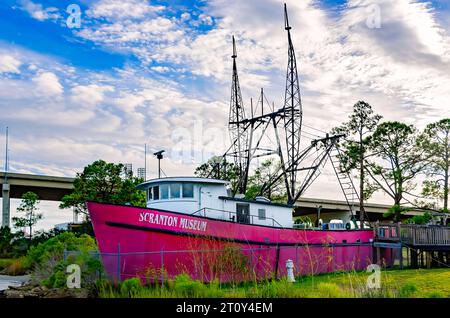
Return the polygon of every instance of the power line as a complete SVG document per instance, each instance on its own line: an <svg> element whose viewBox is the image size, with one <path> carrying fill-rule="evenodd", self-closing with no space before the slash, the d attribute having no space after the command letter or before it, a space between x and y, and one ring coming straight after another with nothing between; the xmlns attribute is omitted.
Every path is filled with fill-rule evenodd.
<svg viewBox="0 0 450 318"><path fill-rule="evenodd" d="M321 132L326 134L328 132L312 127L305 124L303 124L303 126L317 131Z"/></svg>

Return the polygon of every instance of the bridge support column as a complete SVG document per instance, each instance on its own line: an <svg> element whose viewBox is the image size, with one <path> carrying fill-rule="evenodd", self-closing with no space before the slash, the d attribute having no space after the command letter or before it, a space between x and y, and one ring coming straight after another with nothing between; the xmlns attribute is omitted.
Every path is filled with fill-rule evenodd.
<svg viewBox="0 0 450 318"><path fill-rule="evenodd" d="M5 182L2 186L2 226L6 226L10 227L10 184L6 183Z"/></svg>

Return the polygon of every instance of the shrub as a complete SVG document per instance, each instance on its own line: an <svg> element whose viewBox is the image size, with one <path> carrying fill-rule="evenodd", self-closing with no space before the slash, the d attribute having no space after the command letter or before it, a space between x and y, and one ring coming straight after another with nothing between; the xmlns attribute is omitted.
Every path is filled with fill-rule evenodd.
<svg viewBox="0 0 450 318"><path fill-rule="evenodd" d="M99 278L99 274L102 270L102 265L100 260L90 253L98 251L94 238L84 234L78 237L74 233L68 232L64 232L50 239L31 248L24 260L24 266L33 269L33 273L32 278L35 283L40 283L48 287L62 287L66 286L66 280L67 276L66 271L67 266L71 264L79 264L81 271L81 282L83 286L91 285ZM69 251L76 251L72 254L68 254L64 259L64 250Z"/></svg>
<svg viewBox="0 0 450 318"><path fill-rule="evenodd" d="M120 285L120 290L122 297L134 297L138 296L140 291L142 288L141 282L139 278L133 278L123 281Z"/></svg>
<svg viewBox="0 0 450 318"><path fill-rule="evenodd" d="M191 277L187 274L181 274L176 277L174 283L173 288L175 292L178 295L182 297L194 297L198 295L199 294L204 294L207 288L202 282L191 279Z"/></svg>
<svg viewBox="0 0 450 318"><path fill-rule="evenodd" d="M417 290L417 286L415 284L411 283L406 283L406 284L402 286L399 292L399 297L408 298L412 296Z"/></svg>
<svg viewBox="0 0 450 318"><path fill-rule="evenodd" d="M431 292L426 295L428 299L429 298L444 298L444 296L441 292L435 291L433 292Z"/></svg>
<svg viewBox="0 0 450 318"><path fill-rule="evenodd" d="M13 276L26 274L28 269L24 264L24 259L23 257L15 259L11 259L8 265L4 268L3 272L4 274Z"/></svg>
<svg viewBox="0 0 450 318"><path fill-rule="evenodd" d="M7 259L0 259L0 272L10 266L14 260L9 258L5 258Z"/></svg>

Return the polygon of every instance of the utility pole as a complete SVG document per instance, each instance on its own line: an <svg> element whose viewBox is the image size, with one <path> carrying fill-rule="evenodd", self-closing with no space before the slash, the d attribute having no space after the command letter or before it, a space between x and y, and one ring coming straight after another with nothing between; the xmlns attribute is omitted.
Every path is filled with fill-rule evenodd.
<svg viewBox="0 0 450 318"><path fill-rule="evenodd" d="M147 155L147 149L146 144L145 142L144 153L144 181L148 180L147 179L147 161L146 163Z"/></svg>
<svg viewBox="0 0 450 318"><path fill-rule="evenodd" d="M10 225L10 185L8 182L9 159L8 138L9 140L9 130L7 126L6 128L6 140L5 155L5 159L4 180L2 186L2 226L5 227L5 226L9 227Z"/></svg>

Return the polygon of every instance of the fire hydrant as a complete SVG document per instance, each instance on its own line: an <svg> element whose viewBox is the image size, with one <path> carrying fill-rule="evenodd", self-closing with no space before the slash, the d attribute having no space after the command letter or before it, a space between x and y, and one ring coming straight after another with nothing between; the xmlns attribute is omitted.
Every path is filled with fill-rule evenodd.
<svg viewBox="0 0 450 318"><path fill-rule="evenodd" d="M287 281L290 282L295 282L294 271L294 265L292 260L288 259L286 262L287 276Z"/></svg>

